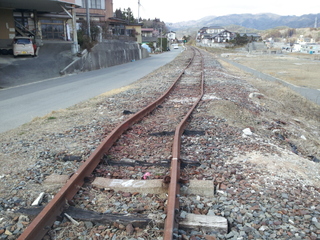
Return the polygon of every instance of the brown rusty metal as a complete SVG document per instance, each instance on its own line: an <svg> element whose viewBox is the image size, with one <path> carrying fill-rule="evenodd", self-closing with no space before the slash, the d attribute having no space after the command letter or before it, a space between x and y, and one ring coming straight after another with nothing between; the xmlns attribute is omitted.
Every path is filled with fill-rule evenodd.
<svg viewBox="0 0 320 240"><path fill-rule="evenodd" d="M119 138L125 131L135 123L141 120L145 116L155 109L158 105L162 103L166 97L167 97L183 74L185 69L189 66L192 60L191 59L186 68L185 68L166 92L158 99L128 119L113 130L103 141L97 148L72 176L54 197L29 225L20 236L17 240L40 240L50 229L57 216L59 216L68 205L67 202L72 199L84 182L84 179L90 175L100 162L102 158Z"/></svg>
<svg viewBox="0 0 320 240"><path fill-rule="evenodd" d="M164 240L172 240L173 238L174 229L178 229L178 224L177 215L176 215L179 211L179 204L180 186L179 182L180 176L180 158L181 138L186 124L189 117L200 101L204 93L204 88L203 65L203 60L201 63L201 92L198 99L196 101L180 123L176 128L175 133L172 152L172 156L170 174L171 180L169 185L168 196L167 211L167 215L165 221L164 236Z"/></svg>

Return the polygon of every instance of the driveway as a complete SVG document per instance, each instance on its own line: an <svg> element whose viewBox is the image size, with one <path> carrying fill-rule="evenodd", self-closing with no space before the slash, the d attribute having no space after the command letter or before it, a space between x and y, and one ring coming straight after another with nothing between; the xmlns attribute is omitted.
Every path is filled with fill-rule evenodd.
<svg viewBox="0 0 320 240"><path fill-rule="evenodd" d="M0 55L0 88L7 88L22 85L41 80L45 79L58 77L60 76L59 71L72 62L73 58L71 51L71 42L53 41L44 41L44 45L40 47L39 52L37 57L26 56L20 56L14 59L13 55Z"/></svg>

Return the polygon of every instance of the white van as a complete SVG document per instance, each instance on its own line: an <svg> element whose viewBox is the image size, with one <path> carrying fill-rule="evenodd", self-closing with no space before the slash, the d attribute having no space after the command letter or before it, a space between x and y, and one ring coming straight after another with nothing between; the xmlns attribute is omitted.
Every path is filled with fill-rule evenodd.
<svg viewBox="0 0 320 240"><path fill-rule="evenodd" d="M35 50L32 38L28 37L15 37L13 40L13 53L14 57L17 57L19 55L28 55L35 56Z"/></svg>
<svg viewBox="0 0 320 240"><path fill-rule="evenodd" d="M173 48L175 49L179 49L179 48L178 44L172 44Z"/></svg>

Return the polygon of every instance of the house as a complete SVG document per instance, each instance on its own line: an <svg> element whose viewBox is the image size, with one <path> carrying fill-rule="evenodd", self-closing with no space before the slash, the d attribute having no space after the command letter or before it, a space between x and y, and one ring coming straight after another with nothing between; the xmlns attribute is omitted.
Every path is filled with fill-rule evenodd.
<svg viewBox="0 0 320 240"><path fill-rule="evenodd" d="M315 43L303 43L305 44L301 44L301 48L300 51L301 53L314 54L320 54L320 45Z"/></svg>
<svg viewBox="0 0 320 240"><path fill-rule="evenodd" d="M113 17L113 4L112 0L90 0L89 3L90 19L93 21L104 22L108 21L108 19ZM86 19L86 4L87 0L81 0L81 6L75 10L79 19Z"/></svg>
<svg viewBox="0 0 320 240"><path fill-rule="evenodd" d="M152 28L142 28L141 33L142 31L142 37L153 37L153 33L154 29Z"/></svg>
<svg viewBox="0 0 320 240"><path fill-rule="evenodd" d="M154 28L143 28L141 29L142 41L143 43L154 42L156 42L158 38L159 34L159 32L158 31L153 29Z"/></svg>
<svg viewBox="0 0 320 240"><path fill-rule="evenodd" d="M176 32L171 31L167 33L167 38L168 38L170 42L174 42L176 39Z"/></svg>
<svg viewBox="0 0 320 240"><path fill-rule="evenodd" d="M58 1L46 0L32 0L28 1L12 0L0 0L0 13L1 17L0 24L0 44L9 44L15 36L29 36L34 37L37 43L42 39L53 39L68 40L72 38L74 41L74 48L77 48L76 19L76 14L75 9L81 7L81 0L62 0Z"/></svg>
<svg viewBox="0 0 320 240"><path fill-rule="evenodd" d="M224 43L228 42L233 39L234 39L235 35L236 34L227 30L222 27L218 26L212 26L210 27L204 27L199 30L197 34L197 41L203 43L201 44L209 45L212 43Z"/></svg>
<svg viewBox="0 0 320 240"><path fill-rule="evenodd" d="M86 21L86 0L61 0L57 1L49 0L30 0L26 1L16 0L0 0L0 13L1 17L0 24L0 39L5 39L9 40L18 35L23 35L32 36L36 39L64 40L66 41L75 39L77 30L79 27L79 22ZM96 22L98 26L106 25L102 29L110 29L106 31L111 34L116 29L125 34L125 30L123 31L125 23L121 21L117 21L113 19L113 0L91 0L89 8L90 16L90 21Z"/></svg>
<svg viewBox="0 0 320 240"><path fill-rule="evenodd" d="M142 28L141 31L142 39L142 43L146 43L147 44L152 45L155 51L162 51L161 49L162 47L164 51L167 50L170 42L167 36L162 32L162 28L155 29L153 28Z"/></svg>
<svg viewBox="0 0 320 240"><path fill-rule="evenodd" d="M126 30L126 34L127 36L136 38L136 41L141 44L142 42L142 27L141 29L142 24L138 23L139 24L131 24L133 23L129 24L125 26Z"/></svg>
<svg viewBox="0 0 320 240"><path fill-rule="evenodd" d="M235 34L227 30L222 27L218 26L212 26L210 27L204 27L199 30L197 34L197 41L203 43L201 44L217 43L228 42L233 39L234 35Z"/></svg>
<svg viewBox="0 0 320 240"><path fill-rule="evenodd" d="M114 17L108 19L108 23L109 27L108 28L108 32L107 37L118 36L125 35L127 22L125 20Z"/></svg>
<svg viewBox="0 0 320 240"><path fill-rule="evenodd" d="M314 43L315 42L314 39L308 37L304 37L304 35L300 35L298 39L297 38L297 43L301 44L310 43Z"/></svg>
<svg viewBox="0 0 320 240"><path fill-rule="evenodd" d="M210 27L203 27L199 30L198 31L197 36L196 38L199 43L202 39L206 39L211 36L209 35L216 34L217 34L223 31L224 30L226 30L222 27L217 26L214 26Z"/></svg>
<svg viewBox="0 0 320 240"><path fill-rule="evenodd" d="M233 39L234 39L235 35L234 33L227 30L223 30L225 31L222 31L214 35L212 35L212 39L211 37L213 43L215 42L219 43L223 43L228 42Z"/></svg>

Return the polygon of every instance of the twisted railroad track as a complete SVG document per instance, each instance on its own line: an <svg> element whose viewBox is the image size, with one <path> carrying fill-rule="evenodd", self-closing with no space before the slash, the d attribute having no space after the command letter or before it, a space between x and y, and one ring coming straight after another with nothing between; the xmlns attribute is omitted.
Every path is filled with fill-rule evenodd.
<svg viewBox="0 0 320 240"><path fill-rule="evenodd" d="M128 119L113 130L102 142L98 147L72 176L55 196L34 219L21 235L18 239L42 239L45 234L50 230L57 217L68 208L70 204L75 206L83 193L82 189L95 189L90 184L97 182L95 179L105 179L109 178L114 183L124 179L132 185L133 181L142 181L136 175L136 179L129 179L124 176L113 176L108 169L112 163L118 162L119 163L125 159L139 159L136 163L144 165L144 169L146 173L143 177L144 179L163 179L163 188L167 189L167 198L159 197L157 201L162 202L161 215L166 214L164 223L163 236L165 240L173 239L174 234L179 227L178 215L179 211L180 182L180 169L181 161L180 157L181 145L181 137L188 122L190 116L204 94L203 59L201 52L197 49L193 47L193 56L168 90L158 99L137 113L132 113ZM147 143L139 141L140 137L147 135L152 139L152 148ZM126 148L137 148L135 156L128 155ZM99 189L99 182L95 187ZM160 171L160 174L153 174ZM170 111L170 115L166 114ZM158 216L157 219L162 218Z"/></svg>
<svg viewBox="0 0 320 240"><path fill-rule="evenodd" d="M10 161L8 170L17 163L16 158L28 166L26 173L13 169L0 177L3 190L0 209L2 214L0 234L2 238L15 239L25 230L19 239L94 239L130 240L197 239L316 239L320 237L319 214L319 167L317 154L318 140L317 116L312 116L316 109L311 106L297 104L298 97L289 92L285 94L287 99L276 97L285 93L275 85L225 69L216 56L201 50L204 60L204 71L201 67L201 54L189 48L176 59L119 94L101 98L76 108L81 113L74 117L69 114L52 124L53 137L47 132L47 127L36 122L24 128L27 133L22 139L17 135L5 138L2 155ZM201 80L205 77L205 94L188 120L184 130L174 131L201 95ZM171 85L172 90L147 111L141 110L161 96ZM25 161L32 154L37 154L41 149L37 163L31 166ZM36 207L28 207L40 192L45 197ZM182 144L173 146L175 133ZM112 129L124 119L131 119L132 124L126 122ZM302 132L308 132L307 142L300 137ZM70 123L71 127L59 127L55 124ZM41 211L51 205L55 208L49 212ZM51 194L55 195L56 203L50 202ZM89 123L79 127L87 116ZM57 187L66 182L60 193ZM72 121L81 116L81 123ZM34 135L33 129L42 130ZM49 124L45 120L39 122Z"/></svg>

